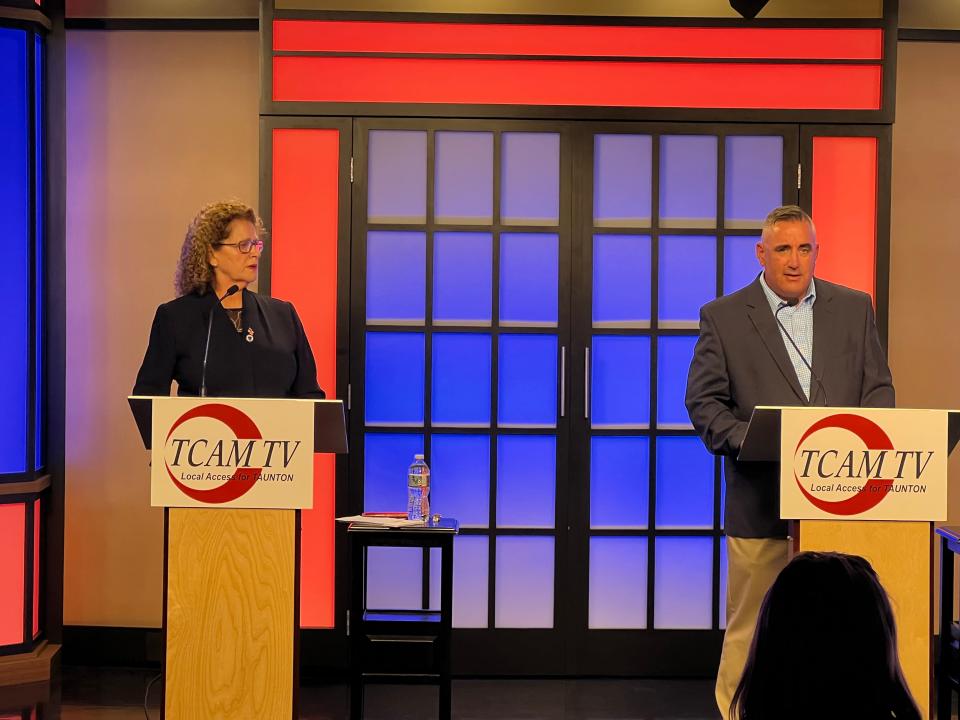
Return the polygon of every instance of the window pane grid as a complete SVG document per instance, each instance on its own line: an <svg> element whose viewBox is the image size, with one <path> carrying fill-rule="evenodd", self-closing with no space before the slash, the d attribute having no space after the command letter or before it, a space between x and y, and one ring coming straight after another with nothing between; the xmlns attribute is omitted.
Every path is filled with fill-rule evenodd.
<svg viewBox="0 0 960 720"><path fill-rule="evenodd" d="M401 236L416 252L380 252L379 275L370 274L371 246L367 250L365 337L376 344L382 334L419 337L409 342L422 348L422 359L402 361L388 357L381 365L413 381L420 402L407 418L398 412L387 418L363 415L366 439L406 437L420 445L432 469L432 511L460 518L463 537L488 538L482 545L469 546L472 560L487 557L482 578L471 577L465 565L456 569L455 585L465 592L487 591L488 602L456 612L455 627L553 627L553 621L556 469L540 478L533 491L520 475L498 488L498 478L511 478L509 466L497 467L506 441L522 447L506 457L521 458L542 439L552 444L535 452L556 455L558 347L558 255L562 240L558 133L445 129L369 131L369 144L400 138L399 154L414 164L414 168L369 169L379 182L366 200L380 204L367 210L366 233L378 242ZM499 558L498 545L537 561L527 572L540 571L548 554L551 570L533 585L549 593L537 615L517 614L508 599L526 586L516 572L516 558ZM391 197L389 177L413 179L424 190L404 188ZM369 349L365 361L364 395L369 409L372 378ZM404 465L394 459L398 499L405 492ZM478 513L475 506L486 493L489 505ZM550 544L529 545L525 539L539 537ZM369 284L378 280L388 290L378 293ZM379 301L379 310L371 314L370 299ZM501 572L502 595L497 592L497 577ZM518 405L516 397L525 393L527 399ZM542 170L534 165L545 158Z"/></svg>
<svg viewBox="0 0 960 720"><path fill-rule="evenodd" d="M589 607L589 627L666 629L670 627L722 628L722 500L719 458L700 457L694 465L677 465L683 458L679 441L701 449L682 403L687 368L698 329L698 309L703 303L747 285L759 272L753 249L764 214L783 202L785 138L777 134L755 134L750 131L690 134L638 132L593 136L594 165L592 242L592 363L597 363L596 348L609 345L613 336L650 338L649 367L636 368L649 380L649 427L603 426L591 418L589 434L593 443L648 438L650 443L642 472L647 474L646 528L632 522L602 522L592 504L601 500L597 478L591 478L590 558L599 537L611 540L603 548L603 569L590 569L590 595L594 598L596 578L604 578L619 548L646 553L641 565L630 555L622 555L620 562L646 574L646 618L641 624L635 608ZM688 549L695 553L697 582L682 590L699 601L671 611L665 589L679 591L684 579L657 564L685 555ZM695 479L696 502L691 505L684 497L683 474ZM659 438L671 439L670 453L658 455ZM644 262L638 237L649 243L649 262ZM649 538L645 546L628 544L627 538ZM632 164L624 160L631 151L636 159ZM614 184L629 176L633 184ZM647 185L645 163L652 174ZM620 263L611 264L611 251ZM632 474L621 467L624 479Z"/></svg>

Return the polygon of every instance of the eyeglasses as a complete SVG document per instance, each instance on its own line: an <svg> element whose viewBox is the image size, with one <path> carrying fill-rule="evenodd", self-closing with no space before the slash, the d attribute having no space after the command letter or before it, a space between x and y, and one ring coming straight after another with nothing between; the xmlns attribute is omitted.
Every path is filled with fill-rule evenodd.
<svg viewBox="0 0 960 720"><path fill-rule="evenodd" d="M220 246L235 246L241 253L245 254L250 253L255 246L259 252L262 252L264 247L264 242L261 240L253 240L249 239L235 243L227 243L221 242L213 243L213 245Z"/></svg>

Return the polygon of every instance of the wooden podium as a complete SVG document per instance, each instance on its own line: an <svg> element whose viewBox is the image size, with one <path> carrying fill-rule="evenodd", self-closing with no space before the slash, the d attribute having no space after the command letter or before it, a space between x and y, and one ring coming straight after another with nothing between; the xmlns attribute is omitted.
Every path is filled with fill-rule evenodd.
<svg viewBox="0 0 960 720"><path fill-rule="evenodd" d="M342 402L281 399L180 398L133 398L129 400L146 446L151 452L151 504L165 506L164 601L163 717L173 720L225 718L289 719L297 717L300 544L300 508L312 506L314 452L347 452Z"/></svg>
<svg viewBox="0 0 960 720"><path fill-rule="evenodd" d="M804 407L757 407L752 417L737 461L780 462L780 517L790 520L793 551L834 551L863 556L871 563L891 599L897 626L899 656L906 680L925 718L929 718L932 699L933 521L946 519L947 458L960 437L960 413L941 410L920 410Z"/></svg>

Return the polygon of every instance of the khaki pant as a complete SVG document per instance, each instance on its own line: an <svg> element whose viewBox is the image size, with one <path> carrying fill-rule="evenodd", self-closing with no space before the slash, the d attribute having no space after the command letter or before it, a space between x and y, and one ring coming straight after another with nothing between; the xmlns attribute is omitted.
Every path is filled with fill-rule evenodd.
<svg viewBox="0 0 960 720"><path fill-rule="evenodd" d="M742 674L749 651L762 601L767 591L788 560L788 541L784 539L757 539L731 537L726 537L728 572L727 585L726 628L716 686L716 699L722 715L725 720L729 717L729 707Z"/></svg>

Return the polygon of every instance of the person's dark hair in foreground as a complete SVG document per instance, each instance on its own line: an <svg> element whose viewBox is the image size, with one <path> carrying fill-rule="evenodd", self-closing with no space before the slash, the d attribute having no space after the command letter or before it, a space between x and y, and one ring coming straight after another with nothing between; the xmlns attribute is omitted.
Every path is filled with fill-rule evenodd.
<svg viewBox="0 0 960 720"><path fill-rule="evenodd" d="M919 720L920 714L904 679L898 657L895 622L889 599L870 563L862 557L837 553L804 552L796 556L781 572L764 599L744 673L731 703L730 716L733 720L776 720L837 718Z"/></svg>

